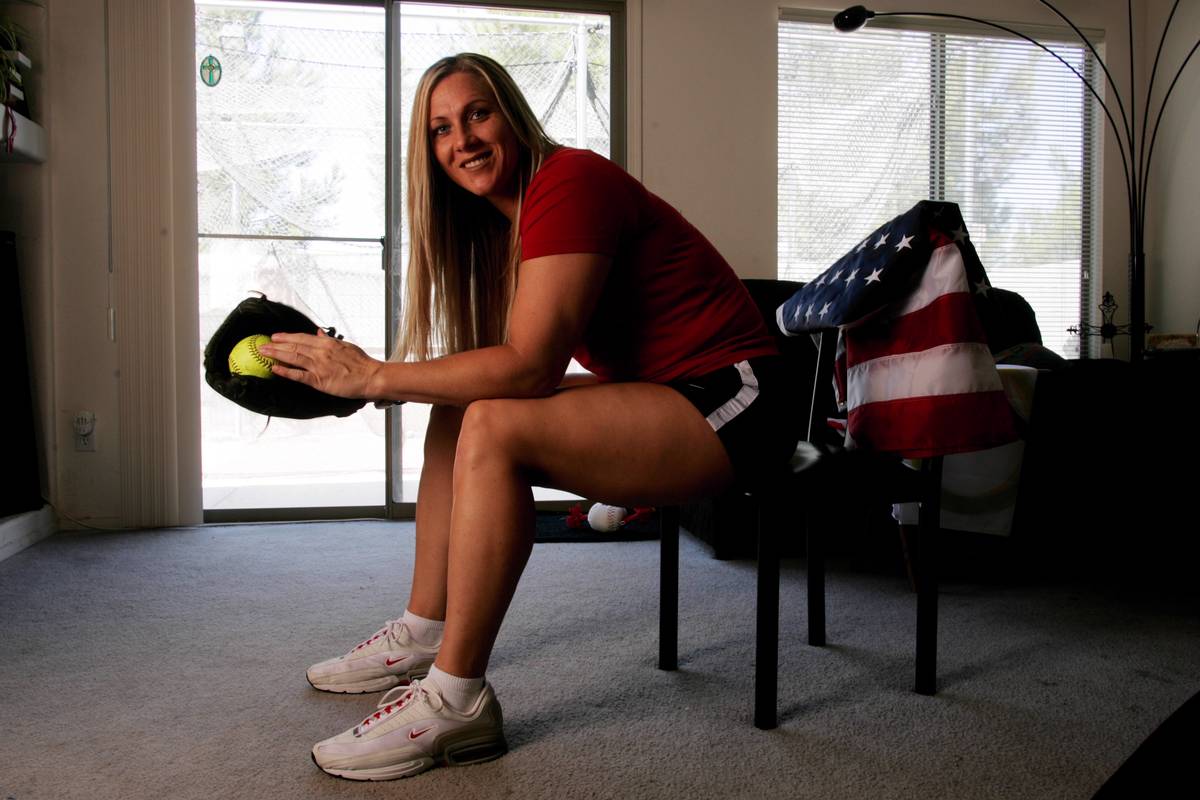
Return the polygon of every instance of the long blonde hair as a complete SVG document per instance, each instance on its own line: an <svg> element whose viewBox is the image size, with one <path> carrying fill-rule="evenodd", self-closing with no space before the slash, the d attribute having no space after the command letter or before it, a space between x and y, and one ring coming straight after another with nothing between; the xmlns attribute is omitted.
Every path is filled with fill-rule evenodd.
<svg viewBox="0 0 1200 800"><path fill-rule="evenodd" d="M515 292L517 268L520 259L519 228L521 201L534 174L558 144L549 138L508 72L490 57L465 52L439 60L423 74L416 90L409 133L407 174L410 245L405 306L392 361L433 357L500 343L507 337L509 311ZM499 108L522 146L517 170L518 202L516 219L512 223L487 200L469 193L451 181L433 155L429 127L431 94L438 83L448 75L462 72L477 75L492 92Z"/></svg>

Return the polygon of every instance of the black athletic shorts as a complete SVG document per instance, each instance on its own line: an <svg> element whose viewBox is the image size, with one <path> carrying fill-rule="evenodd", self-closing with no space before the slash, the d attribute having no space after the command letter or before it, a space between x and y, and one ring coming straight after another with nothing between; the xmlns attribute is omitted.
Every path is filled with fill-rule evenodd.
<svg viewBox="0 0 1200 800"><path fill-rule="evenodd" d="M781 469L793 453L807 422L807 408L812 399L803 397L802 381L787 368L781 356L765 356L742 361L701 376L681 379L666 384L688 399L706 418L721 440L731 461L738 486L745 488L753 487L764 477Z"/></svg>

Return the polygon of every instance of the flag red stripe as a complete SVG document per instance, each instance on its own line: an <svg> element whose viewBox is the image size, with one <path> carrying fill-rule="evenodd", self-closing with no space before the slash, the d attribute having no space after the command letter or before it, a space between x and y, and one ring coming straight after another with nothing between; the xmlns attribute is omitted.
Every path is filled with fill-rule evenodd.
<svg viewBox="0 0 1200 800"><path fill-rule="evenodd" d="M910 398L862 405L850 412L848 423L856 447L898 453L905 457L920 458L986 449L1013 441L1016 437L1011 407L1004 390L990 392Z"/></svg>
<svg viewBox="0 0 1200 800"><path fill-rule="evenodd" d="M957 292L941 296L925 307L885 323L848 330L846 338L846 360L849 368L874 359L901 354L921 352L940 345L958 342L986 343L986 338L970 294Z"/></svg>

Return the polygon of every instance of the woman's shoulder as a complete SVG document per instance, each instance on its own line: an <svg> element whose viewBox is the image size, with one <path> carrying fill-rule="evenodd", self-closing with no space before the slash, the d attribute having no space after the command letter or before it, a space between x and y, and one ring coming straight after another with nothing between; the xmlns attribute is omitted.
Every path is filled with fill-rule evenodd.
<svg viewBox="0 0 1200 800"><path fill-rule="evenodd" d="M623 179L634 180L621 167L605 157L590 150L561 146L546 157L534 178L534 182L541 178L561 178L569 176L602 177L619 180Z"/></svg>
<svg viewBox="0 0 1200 800"><path fill-rule="evenodd" d="M610 248L569 251L612 253L611 246L621 232L631 230L642 212L644 191L639 183L608 159L591 151L567 147L560 147L545 158L525 193L522 206L520 229L526 258L533 252L544 254L537 244L538 236L551 235L556 241L567 238L577 246ZM597 236L609 244L597 245ZM563 231L576 231L570 237ZM586 238L587 245L578 244Z"/></svg>

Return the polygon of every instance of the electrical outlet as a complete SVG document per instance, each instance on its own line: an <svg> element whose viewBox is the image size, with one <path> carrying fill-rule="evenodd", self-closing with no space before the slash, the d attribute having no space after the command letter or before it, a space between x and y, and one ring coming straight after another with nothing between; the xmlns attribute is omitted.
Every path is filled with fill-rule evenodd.
<svg viewBox="0 0 1200 800"><path fill-rule="evenodd" d="M81 411L76 414L72 420L75 450L79 452L95 452L95 413L88 411Z"/></svg>

